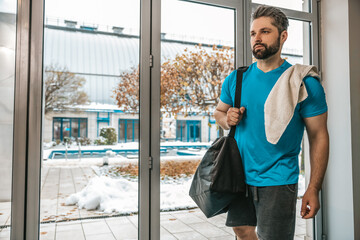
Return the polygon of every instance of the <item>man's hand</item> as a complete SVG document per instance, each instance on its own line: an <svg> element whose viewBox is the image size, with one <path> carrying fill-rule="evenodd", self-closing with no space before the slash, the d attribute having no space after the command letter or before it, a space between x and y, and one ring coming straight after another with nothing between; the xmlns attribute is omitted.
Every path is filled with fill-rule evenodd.
<svg viewBox="0 0 360 240"><path fill-rule="evenodd" d="M309 219L315 217L315 216L320 208L319 197L319 192L317 189L313 188L308 188L304 195L302 199L301 214L302 218L305 219Z"/></svg>
<svg viewBox="0 0 360 240"><path fill-rule="evenodd" d="M245 107L237 108L232 107L228 109L227 114L226 123L227 123L229 127L234 126L236 126L241 120L245 111Z"/></svg>

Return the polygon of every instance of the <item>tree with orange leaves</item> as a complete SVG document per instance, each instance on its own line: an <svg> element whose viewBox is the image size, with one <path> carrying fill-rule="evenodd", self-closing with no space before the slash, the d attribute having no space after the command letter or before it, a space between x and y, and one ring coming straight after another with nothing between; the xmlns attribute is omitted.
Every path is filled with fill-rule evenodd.
<svg viewBox="0 0 360 240"><path fill-rule="evenodd" d="M183 53L178 55L173 59L162 63L161 68L161 112L175 115L182 113L186 115L190 112L201 112L210 115L217 104L219 99L222 80L234 70L234 53L233 49L226 47L219 48L215 46L210 49L205 49L200 45L191 50L185 49ZM121 74L119 83L114 91L114 97L118 106L130 112L137 113L139 109L139 67L130 72Z"/></svg>

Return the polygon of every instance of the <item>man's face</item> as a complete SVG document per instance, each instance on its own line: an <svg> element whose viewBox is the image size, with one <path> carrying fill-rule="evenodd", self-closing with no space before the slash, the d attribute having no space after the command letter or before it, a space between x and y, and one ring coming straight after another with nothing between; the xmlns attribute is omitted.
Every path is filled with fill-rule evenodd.
<svg viewBox="0 0 360 240"><path fill-rule="evenodd" d="M280 35L278 29L271 23L272 19L268 17L262 17L255 19L252 23L250 32L251 38L251 45L253 54L256 59L266 59L272 56L278 52L280 48L284 41L284 36Z"/></svg>

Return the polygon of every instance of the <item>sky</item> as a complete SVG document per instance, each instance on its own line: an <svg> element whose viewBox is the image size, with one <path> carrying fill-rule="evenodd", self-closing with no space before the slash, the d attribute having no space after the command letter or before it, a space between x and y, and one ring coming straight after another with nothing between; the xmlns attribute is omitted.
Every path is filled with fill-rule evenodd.
<svg viewBox="0 0 360 240"><path fill-rule="evenodd" d="M211 42L233 46L234 44L234 10L189 2L176 0L162 0L161 32L166 33L168 38L177 39L192 40L200 42L206 42L211 39ZM95 24L109 26L111 31L112 26L124 27L126 33L138 34L140 23L140 0L104 0L100 1L96 0L45 0L45 18L50 20L60 19L61 23L64 19L76 21L80 24L90 25ZM285 46L286 48L297 49L302 53L302 42L298 41L302 38L302 24L291 20L289 30L289 37ZM253 0L253 2L260 3L265 3L297 10L301 9L302 0ZM16 0L0 0L0 11L11 12L15 13L16 9Z"/></svg>
<svg viewBox="0 0 360 240"><path fill-rule="evenodd" d="M161 32L169 34L195 36L199 38L207 38L233 42L234 36L234 10L187 2L175 0L162 0ZM89 24L94 23L102 25L115 26L130 28L138 31L140 24L140 0L105 0L101 1L93 0L64 0L60 1L56 0L45 0L45 16L49 18L57 18L78 21L79 24L84 22Z"/></svg>

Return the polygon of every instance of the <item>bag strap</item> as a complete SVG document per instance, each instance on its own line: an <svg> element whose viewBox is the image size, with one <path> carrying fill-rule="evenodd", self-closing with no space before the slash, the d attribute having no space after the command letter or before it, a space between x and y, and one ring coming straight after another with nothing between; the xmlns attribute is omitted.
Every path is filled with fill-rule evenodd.
<svg viewBox="0 0 360 240"><path fill-rule="evenodd" d="M235 97L235 102L234 107L239 108L240 108L241 101L241 97L242 81L243 73L249 68L246 66L242 66L244 67L239 67L237 70L236 86ZM236 128L236 126L232 126L230 131L228 135L230 137L234 137Z"/></svg>

